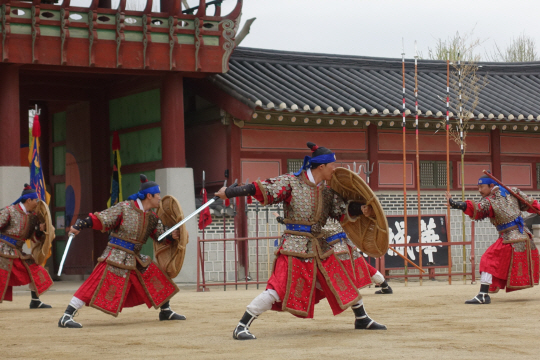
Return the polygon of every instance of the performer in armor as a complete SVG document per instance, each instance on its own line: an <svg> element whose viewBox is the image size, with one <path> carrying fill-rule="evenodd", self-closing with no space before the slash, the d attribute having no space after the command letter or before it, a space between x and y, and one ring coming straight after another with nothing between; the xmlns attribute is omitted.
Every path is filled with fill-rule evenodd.
<svg viewBox="0 0 540 360"><path fill-rule="evenodd" d="M471 200L463 202L454 201L447 191L446 198L452 208L461 210L473 220L489 219L499 232L499 238L486 251L482 256L480 264L481 280L481 285L479 294L464 303L469 304L488 304L492 302L488 293L495 293L504 288L508 292L532 287L539 284L539 253L532 239L532 234L524 224L521 212L526 211L533 212L525 204L521 203L503 187L487 175L483 175L478 182L478 188L482 197L481 201L477 203ZM540 210L540 206L537 201L527 196L517 188L513 188L512 191Z"/></svg>
<svg viewBox="0 0 540 360"><path fill-rule="evenodd" d="M381 287L381 289L376 291L375 294L392 294L393 291L382 274L375 268L366 261L362 252L352 242L344 231L339 222L329 221L323 229L323 236L324 242L321 242L321 247L326 247L325 243L332 247L336 256L340 259L359 290L373 283Z"/></svg>
<svg viewBox="0 0 540 360"><path fill-rule="evenodd" d="M51 308L51 306L41 302L39 296L49 289L53 282L46 269L35 261L32 255L24 253L22 248L26 239L36 242L43 241L46 236L43 232L45 224L40 224L37 216L34 211L38 205L39 200L36 191L26 184L21 195L13 204L0 210L0 304L3 300L12 301L12 287L30 284L31 296L30 309L45 308Z"/></svg>
<svg viewBox="0 0 540 360"><path fill-rule="evenodd" d="M124 308L145 304L149 307L161 308L158 320L185 320L185 317L172 311L168 302L179 290L175 283L149 257L140 253L142 247L150 236L155 240L165 231L159 219L152 209L158 208L160 200L160 189L157 183L147 180L146 176L141 174L141 183L139 192L129 197L127 201L123 201L103 211L90 214L86 219L78 219L75 225L71 227L70 232L76 235L83 229L88 228L109 232L109 242L90 277L78 289L58 323L58 327L71 328L82 328L81 324L73 320L74 314L85 305L93 307L116 317ZM172 238L177 239L179 235L177 230L172 233Z"/></svg>
<svg viewBox="0 0 540 360"><path fill-rule="evenodd" d="M216 195L222 199L251 195L265 206L283 202L286 227L277 251L273 272L268 282L266 290L252 301L233 332L233 338L239 340L255 339L248 329L254 319L267 310L285 311L302 318L314 318L314 304L326 296L335 316L351 306L356 316L355 329L387 329L384 325L379 324L369 318L365 311L360 293L342 263L336 257L332 248L321 248L322 230L329 217L339 221L355 221L358 216L362 214L361 204L354 202L345 202L341 196L323 183L331 179L335 168L335 154L323 147L307 143L313 153L312 157L306 156L301 170L295 174L288 174L238 187L221 188ZM369 212L372 207L365 207L364 211Z"/></svg>

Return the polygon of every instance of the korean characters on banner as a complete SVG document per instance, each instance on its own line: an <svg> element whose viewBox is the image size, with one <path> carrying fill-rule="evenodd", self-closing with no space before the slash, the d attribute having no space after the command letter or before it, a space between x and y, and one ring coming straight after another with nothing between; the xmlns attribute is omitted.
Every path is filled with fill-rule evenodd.
<svg viewBox="0 0 540 360"><path fill-rule="evenodd" d="M446 215L421 215L421 235L420 242L423 244L434 244L421 246L422 256L422 266L448 266L448 246L439 245L448 241L447 234L446 219ZM389 234L389 240L390 246L400 244L404 244L404 216L388 216ZM419 243L418 228L418 216L408 216L408 229L407 243ZM399 256L389 249L385 256L385 268L404 268L404 261ZM407 246L407 257L416 264L419 265L419 246ZM404 255L404 247L398 246L394 249Z"/></svg>

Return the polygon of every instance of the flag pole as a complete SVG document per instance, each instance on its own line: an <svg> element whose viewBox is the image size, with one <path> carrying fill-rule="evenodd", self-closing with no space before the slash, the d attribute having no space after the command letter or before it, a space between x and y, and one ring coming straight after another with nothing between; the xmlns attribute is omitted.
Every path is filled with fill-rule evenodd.
<svg viewBox="0 0 540 360"><path fill-rule="evenodd" d="M407 183L406 178L406 105L405 90L406 92L405 83L405 61L404 57L405 55L403 38L402 41L403 45L402 52L402 60L403 98L403 118L402 122L403 132L403 181L404 215L404 244L407 245L408 232L408 228L407 205L407 192L406 187ZM405 287L408 283L407 273L408 275L408 267L406 259L407 257L407 248L405 245L404 250L405 262L404 260Z"/></svg>
<svg viewBox="0 0 540 360"><path fill-rule="evenodd" d="M450 192L450 171L449 148L449 112L450 92L449 87L450 69L449 71L450 62L447 53L447 82L446 115L446 178L447 192ZM451 246L448 246L448 282L450 286L452 283L452 265ZM450 204L448 202L447 207L447 218L446 222L447 234L447 241L451 242L450 226L450 222L451 212Z"/></svg>
<svg viewBox="0 0 540 360"><path fill-rule="evenodd" d="M418 242L421 243L421 205L420 182L420 174L419 151L419 120L418 97L418 86L417 63L418 56L417 53L417 44L415 40L415 43L415 96L415 108L416 112L415 117L416 148L416 166L417 190L418 212ZM419 252L419 264L421 268L423 264L422 261L422 250L421 245L418 246ZM422 275L420 272L420 285L423 285L423 280Z"/></svg>

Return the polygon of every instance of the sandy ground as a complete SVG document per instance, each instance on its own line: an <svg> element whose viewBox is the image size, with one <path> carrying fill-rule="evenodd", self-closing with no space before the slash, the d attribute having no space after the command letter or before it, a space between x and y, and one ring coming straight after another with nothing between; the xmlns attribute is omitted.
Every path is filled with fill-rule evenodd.
<svg viewBox="0 0 540 360"><path fill-rule="evenodd" d="M450 286L443 282L424 281L423 287L413 281L406 287L403 283L391 282L394 295L374 295L374 287L361 290L368 313L373 319L388 326L388 331L362 331L353 329L353 314L351 309L334 318L326 301L316 305L315 320L299 319L287 313L267 312L254 322L250 329L259 339L241 342L232 339L232 331L248 304L260 291L253 286L250 290L214 288L209 292L197 293L193 286L181 287L181 292L170 301L174 310L187 316L187 321L161 322L157 319L158 311L141 306L124 310L117 319L91 308L84 308L76 318L85 327L81 329L65 329L57 327L57 322L79 283L69 282L56 283L50 291L42 296L42 300L52 305L54 309L42 310L28 310L30 296L25 288L17 288L13 301L0 304L0 334L3 342L0 358L5 359L233 359L312 359L322 356L344 359L500 359L505 358L540 359L540 287L507 294L501 293L492 296L492 304L483 306L463 305L464 301L477 293L479 287L454 280L454 284Z"/></svg>

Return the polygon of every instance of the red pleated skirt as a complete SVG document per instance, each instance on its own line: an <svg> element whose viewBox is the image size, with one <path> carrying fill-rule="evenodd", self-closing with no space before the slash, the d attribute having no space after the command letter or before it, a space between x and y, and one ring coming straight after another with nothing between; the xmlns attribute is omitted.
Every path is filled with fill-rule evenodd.
<svg viewBox="0 0 540 360"><path fill-rule="evenodd" d="M146 304L148 308L152 308L152 303L141 284L134 270L129 271L129 278L125 298L120 310L124 308L137 306L142 304ZM81 286L74 295L74 296L83 301L88 307L97 289L105 271L107 265L106 262L100 262L95 268L90 276Z"/></svg>

